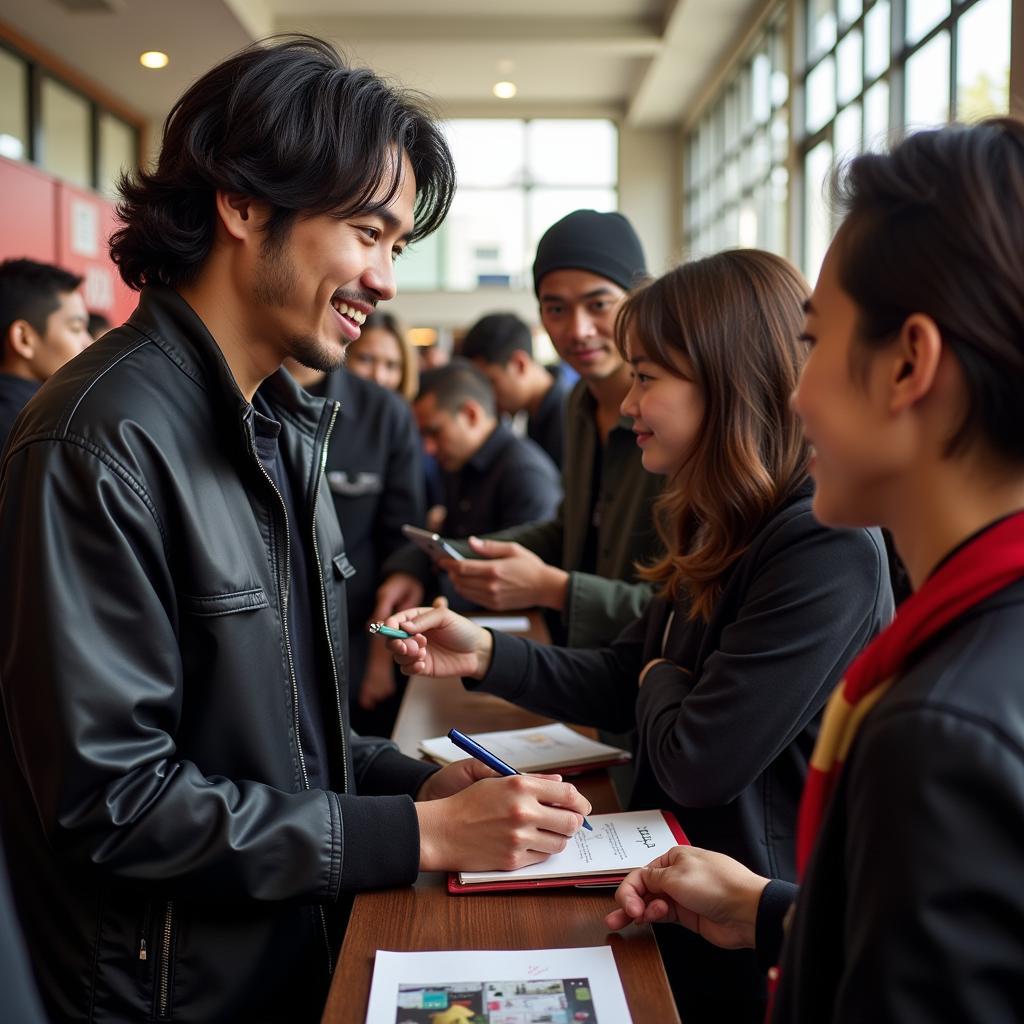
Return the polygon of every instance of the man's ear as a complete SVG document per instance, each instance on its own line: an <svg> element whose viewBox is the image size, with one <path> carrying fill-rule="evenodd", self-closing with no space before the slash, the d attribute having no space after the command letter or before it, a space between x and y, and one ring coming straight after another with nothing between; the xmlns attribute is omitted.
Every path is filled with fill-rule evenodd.
<svg viewBox="0 0 1024 1024"><path fill-rule="evenodd" d="M934 387L944 347L940 330L932 318L923 314L912 314L901 327L895 346L886 354L887 378L886 384L889 390L889 407L891 412L896 413L908 409L926 397Z"/></svg>
<svg viewBox="0 0 1024 1024"><path fill-rule="evenodd" d="M476 400L466 398L459 408L458 413L464 417L468 426L475 427L479 425L484 416L484 411L482 406Z"/></svg>
<svg viewBox="0 0 1024 1024"><path fill-rule="evenodd" d="M507 366L518 376L523 376L527 371L532 360L530 356L523 350L516 350L511 354Z"/></svg>
<svg viewBox="0 0 1024 1024"><path fill-rule="evenodd" d="M41 339L37 331L26 320L20 319L12 322L8 328L4 340L4 352L26 361L31 361L35 356Z"/></svg>
<svg viewBox="0 0 1024 1024"><path fill-rule="evenodd" d="M269 203L244 195L216 190L215 201L218 218L225 231L234 239L245 242L255 240L262 243L263 235L262 229L270 215Z"/></svg>

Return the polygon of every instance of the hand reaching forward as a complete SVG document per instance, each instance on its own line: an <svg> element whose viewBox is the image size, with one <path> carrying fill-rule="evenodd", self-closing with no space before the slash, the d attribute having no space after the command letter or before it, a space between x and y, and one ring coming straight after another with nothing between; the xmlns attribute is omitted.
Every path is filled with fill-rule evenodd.
<svg viewBox="0 0 1024 1024"><path fill-rule="evenodd" d="M516 543L470 537L469 544L477 558L439 560L438 566L448 574L458 593L463 597L486 608L499 611L540 606L560 610L564 608L568 579L567 572L543 562L535 553Z"/></svg>
<svg viewBox="0 0 1024 1024"><path fill-rule="evenodd" d="M454 778L441 782L440 775L466 763L457 762L427 780L415 805L420 825L420 870L470 871L475 870L510 870L539 862L564 849L568 841L582 826L583 817L591 812L591 805L573 786L554 777L522 775L484 778L442 799L429 799L428 786L432 783L442 792ZM459 767L459 771L490 771L481 766L474 768Z"/></svg>
<svg viewBox="0 0 1024 1024"><path fill-rule="evenodd" d="M483 678L489 668L493 647L493 638L490 632L445 607L421 607L399 612L387 620L387 625L404 630L414 635L410 640L390 640L387 647L405 675L422 675L436 678L452 676Z"/></svg>
<svg viewBox="0 0 1024 1024"><path fill-rule="evenodd" d="M606 916L605 923L611 930L618 930L630 923L676 922L699 934L714 945L727 949L754 948L757 912L761 895L769 880L757 875L725 854L679 845L645 867L632 871L620 885L614 896L620 907Z"/></svg>
<svg viewBox="0 0 1024 1024"><path fill-rule="evenodd" d="M424 596L423 587L419 580L407 573L398 572L388 576L379 586L375 596L375 607L370 621L383 621L400 609L421 604Z"/></svg>

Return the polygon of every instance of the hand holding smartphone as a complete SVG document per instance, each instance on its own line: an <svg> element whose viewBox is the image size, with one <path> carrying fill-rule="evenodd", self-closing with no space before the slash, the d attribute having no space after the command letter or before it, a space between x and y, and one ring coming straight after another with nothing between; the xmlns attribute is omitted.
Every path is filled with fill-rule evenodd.
<svg viewBox="0 0 1024 1024"><path fill-rule="evenodd" d="M465 557L457 551L452 545L438 534L408 524L404 524L401 529L404 535L431 558L435 562L443 558L461 560Z"/></svg>

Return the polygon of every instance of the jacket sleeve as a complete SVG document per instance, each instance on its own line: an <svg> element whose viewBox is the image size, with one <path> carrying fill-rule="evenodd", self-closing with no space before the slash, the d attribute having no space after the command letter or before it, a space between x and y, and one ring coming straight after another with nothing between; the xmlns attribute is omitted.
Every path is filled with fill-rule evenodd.
<svg viewBox="0 0 1024 1024"><path fill-rule="evenodd" d="M722 630L715 650L705 659L695 679L688 667L665 662L650 670L638 698L637 725L660 786L681 806L701 807L725 805L753 783L818 714L845 667L877 627L877 595L887 584L879 541L865 530L838 531L809 525L809 511L782 524L765 546L765 555L750 582L735 619Z"/></svg>
<svg viewBox="0 0 1024 1024"><path fill-rule="evenodd" d="M251 780L205 774L198 765L177 755L176 742L185 697L184 674L177 634L178 611L168 539L173 525L163 521L144 487L108 455L86 442L37 440L8 457L0 487L0 604L7 627L0 636L0 667L6 723L19 768L48 842L72 865L88 865L116 879L165 884L185 897L226 902L242 900L333 899L341 888L412 881L417 871L419 851L416 813L409 795L361 798L317 790L288 792ZM362 816L385 821L387 835L354 827Z"/></svg>
<svg viewBox="0 0 1024 1024"><path fill-rule="evenodd" d="M568 627L567 646L577 648L594 647L604 643L607 637L617 634L631 622L640 617L653 597L653 587L646 583L633 583L574 571L570 572L566 603L563 617Z"/></svg>
<svg viewBox="0 0 1024 1024"><path fill-rule="evenodd" d="M1024 961L1024 755L1019 746L990 723L944 707L890 709L881 720L867 720L850 756L847 807L845 935L836 937L846 955L836 1001L835 1024L869 1021L885 1024L934 1024L938 1022L1021 1020L1021 966ZM1020 685L1017 669L1004 680L1008 687Z"/></svg>
<svg viewBox="0 0 1024 1024"><path fill-rule="evenodd" d="M540 644L499 632L493 632L494 644L491 666L482 681L463 680L468 689L478 688L503 697L527 709L562 720L622 732L632 727L637 689L636 682L641 668L645 629L644 619L628 626L610 647L590 650L573 650Z"/></svg>

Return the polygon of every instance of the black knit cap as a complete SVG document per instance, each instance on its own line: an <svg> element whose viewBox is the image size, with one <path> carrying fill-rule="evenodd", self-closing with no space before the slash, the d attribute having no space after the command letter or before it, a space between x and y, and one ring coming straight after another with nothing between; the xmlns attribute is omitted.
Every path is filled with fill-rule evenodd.
<svg viewBox="0 0 1024 1024"><path fill-rule="evenodd" d="M626 290L632 289L646 274L645 258L639 237L627 219L618 212L601 213L593 210L578 210L569 214L547 229L538 244L533 270L535 292L539 295L540 280L548 273L556 270L571 269L586 271L610 280Z"/></svg>

